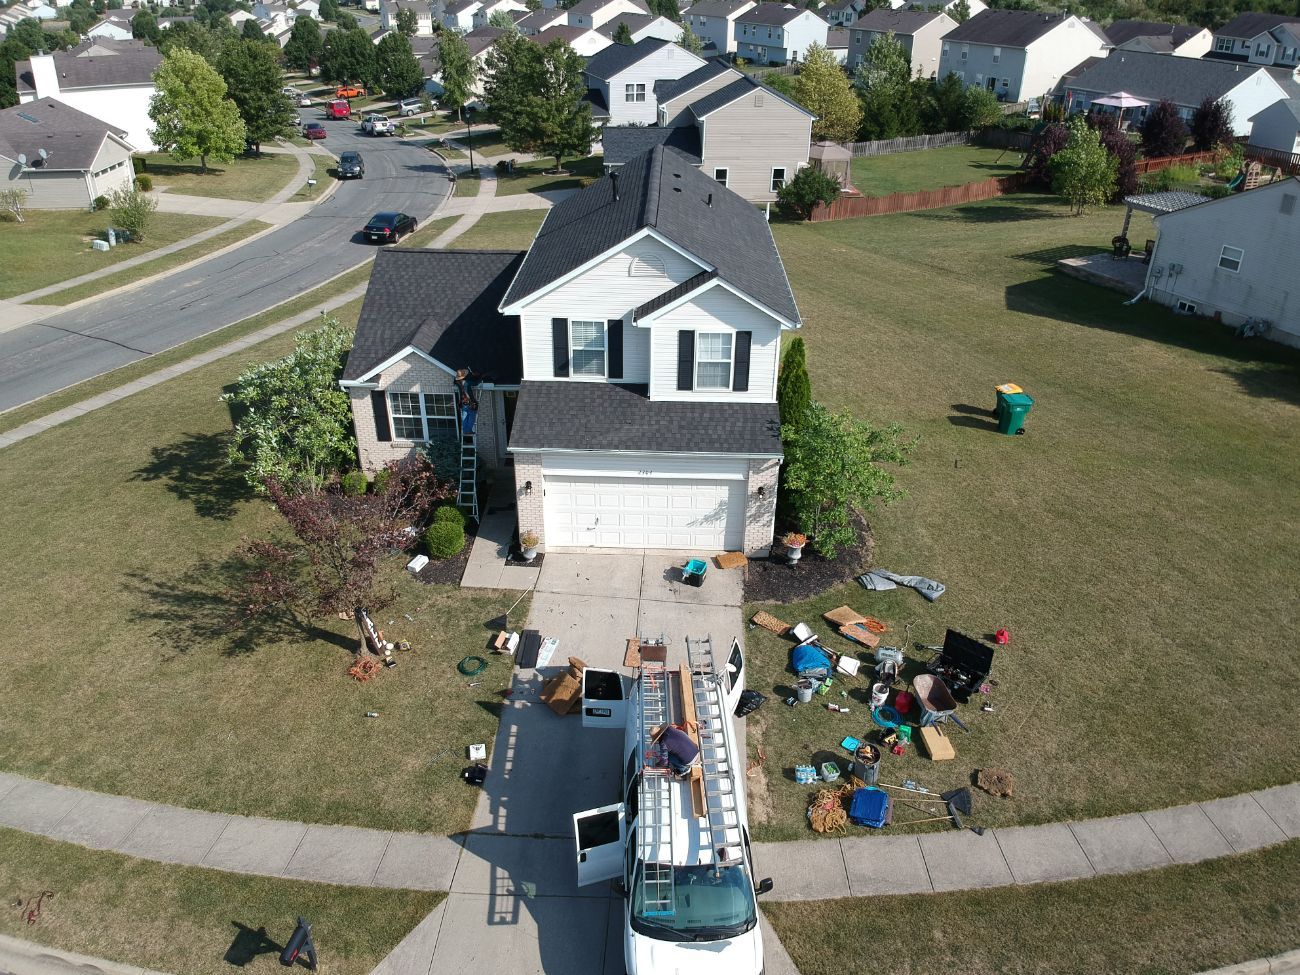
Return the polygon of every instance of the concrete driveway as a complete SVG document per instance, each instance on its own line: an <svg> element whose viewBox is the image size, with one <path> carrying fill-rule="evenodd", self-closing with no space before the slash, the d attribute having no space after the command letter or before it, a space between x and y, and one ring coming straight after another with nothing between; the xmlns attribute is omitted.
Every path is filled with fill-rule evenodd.
<svg viewBox="0 0 1300 975"><path fill-rule="evenodd" d="M589 666L620 670L628 636L667 637L671 642L669 663L684 662L684 638L711 635L719 658L735 636L743 641L741 573L711 568L702 588L683 586L676 570L689 556L677 553L600 551L546 554L526 626L560 641L555 657L541 670L517 670L511 696L504 705L489 774L447 898L375 971L386 975L477 970L560 975L622 975L622 902L605 883L578 889L572 851L572 814L620 800L622 731L583 730L578 716L559 717L537 699L544 679L566 667L568 656L581 657ZM765 926L769 975L795 971L775 937Z"/></svg>

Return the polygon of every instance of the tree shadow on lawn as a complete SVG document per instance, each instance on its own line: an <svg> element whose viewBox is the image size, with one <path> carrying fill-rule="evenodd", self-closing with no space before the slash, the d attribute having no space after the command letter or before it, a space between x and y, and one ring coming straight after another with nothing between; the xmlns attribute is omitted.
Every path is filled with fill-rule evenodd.
<svg viewBox="0 0 1300 975"><path fill-rule="evenodd" d="M278 954L283 950L283 946L268 936L265 926L254 929L237 921L231 921L232 925L238 930L223 959L227 964L237 967L244 967L254 961L257 956L265 954Z"/></svg>
<svg viewBox="0 0 1300 975"><path fill-rule="evenodd" d="M153 636L169 650L172 657L190 654L200 650L217 649L223 656L234 657L251 653L264 646L287 642L321 642L350 651L356 650L357 639L327 629L291 610L250 618L241 614L232 594L250 568L246 560L238 553L222 560L199 563L176 578L130 572L123 588L139 598L139 607L130 614L133 621L155 623Z"/></svg>
<svg viewBox="0 0 1300 975"><path fill-rule="evenodd" d="M1119 333L1181 348L1198 354L1232 360L1239 366L1216 367L1209 370L1230 377L1246 395L1300 405L1300 351L1262 339L1239 339L1230 328L1207 318L1176 314L1161 305L1148 301L1126 307L1119 293L1054 273L1006 287L1006 307L1010 310Z"/></svg>
<svg viewBox="0 0 1300 975"><path fill-rule="evenodd" d="M912 216L924 220L971 223L990 223L1053 219L1063 219L1070 216L1070 211L1056 197L1046 198L1041 202L1004 203L991 205L981 201L938 209L913 212ZM1095 253L1099 249L1095 248L1088 253Z"/></svg>
<svg viewBox="0 0 1300 975"><path fill-rule="evenodd" d="M254 494L236 468L230 464L227 455L229 432L208 434L187 434L180 440L169 445L151 448L151 462L134 472L131 479L148 482L163 481L167 491L179 499L191 503L199 516L219 520L228 520L235 514L240 504L253 500Z"/></svg>

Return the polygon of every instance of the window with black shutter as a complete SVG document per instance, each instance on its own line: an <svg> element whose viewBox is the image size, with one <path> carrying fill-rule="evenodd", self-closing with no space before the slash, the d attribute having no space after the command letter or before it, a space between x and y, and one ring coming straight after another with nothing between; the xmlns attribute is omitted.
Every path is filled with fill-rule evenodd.
<svg viewBox="0 0 1300 975"><path fill-rule="evenodd" d="M678 354L677 387L678 391L691 391L694 386L694 344L695 335L693 330L678 330Z"/></svg>
<svg viewBox="0 0 1300 975"><path fill-rule="evenodd" d="M570 376L568 321L563 318L553 318L552 323L553 358L553 376L557 378L564 378Z"/></svg>
<svg viewBox="0 0 1300 975"><path fill-rule="evenodd" d="M375 390L371 392L372 410L374 415L376 439L380 442L391 442L392 438L391 433L386 395L383 391Z"/></svg>

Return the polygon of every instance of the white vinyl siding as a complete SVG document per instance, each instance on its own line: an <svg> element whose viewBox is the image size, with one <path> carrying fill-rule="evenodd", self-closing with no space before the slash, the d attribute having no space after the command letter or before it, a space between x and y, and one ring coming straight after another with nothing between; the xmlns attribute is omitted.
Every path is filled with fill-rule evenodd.
<svg viewBox="0 0 1300 975"><path fill-rule="evenodd" d="M654 125L658 116L658 104L654 94L654 82L665 80L676 80L704 65L704 60L674 44L668 44L608 80L591 79L592 86L600 90L606 99L611 115L609 125L639 124ZM642 99L628 99L629 88L634 94L639 90L645 94Z"/></svg>

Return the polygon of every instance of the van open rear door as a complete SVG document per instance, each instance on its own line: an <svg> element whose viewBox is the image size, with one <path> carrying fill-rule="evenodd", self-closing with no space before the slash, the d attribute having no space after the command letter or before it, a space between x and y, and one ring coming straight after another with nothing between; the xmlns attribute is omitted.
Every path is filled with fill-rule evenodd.
<svg viewBox="0 0 1300 975"><path fill-rule="evenodd" d="M624 850L626 839L625 807L621 802L574 814L575 859L578 887L615 879L623 874L624 867Z"/></svg>

